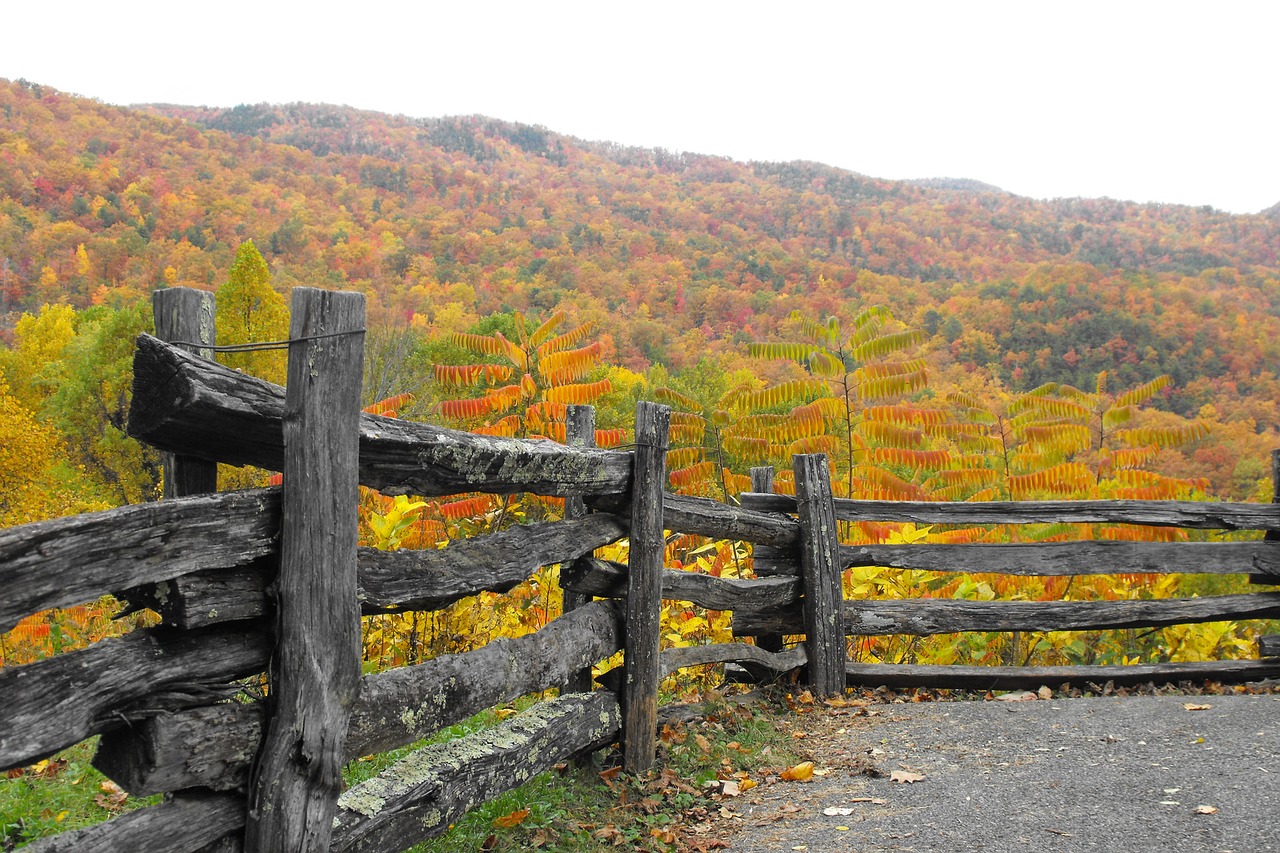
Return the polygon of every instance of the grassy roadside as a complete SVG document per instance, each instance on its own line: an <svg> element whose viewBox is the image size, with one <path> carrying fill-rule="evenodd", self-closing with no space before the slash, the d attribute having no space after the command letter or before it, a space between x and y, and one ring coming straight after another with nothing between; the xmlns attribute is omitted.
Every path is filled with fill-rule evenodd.
<svg viewBox="0 0 1280 853"><path fill-rule="evenodd" d="M748 695L707 691L663 707L657 770L641 778L622 773L616 755L601 751L582 766L567 765L543 774L463 816L446 835L414 847L415 853L504 850L593 851L618 845L644 851L702 851L720 849L714 826L724 802L753 786L777 781L803 758L791 733L799 723L790 713L800 703L781 691L759 691ZM133 808L158 802L160 797L132 799L89 765L96 745L91 739L36 765L0 778L0 851L9 851L38 838L96 823ZM501 708L483 713L411 747L351 762L344 773L347 786L371 777L418 746L471 734L492 726L515 709Z"/></svg>

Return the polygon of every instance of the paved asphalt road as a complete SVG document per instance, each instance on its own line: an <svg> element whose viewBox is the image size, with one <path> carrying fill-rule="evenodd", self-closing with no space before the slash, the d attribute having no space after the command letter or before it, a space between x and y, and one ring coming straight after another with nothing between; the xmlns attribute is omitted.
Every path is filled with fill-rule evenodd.
<svg viewBox="0 0 1280 853"><path fill-rule="evenodd" d="M1117 851L1124 853L1183 851L1280 852L1280 695L1154 696L873 705L865 709L827 711L806 720L807 742L823 774L807 784L764 785L733 802L740 830L728 838L738 853L877 851ZM925 777L911 784L892 781L893 771L909 771ZM826 808L852 809L848 814L823 814Z"/></svg>

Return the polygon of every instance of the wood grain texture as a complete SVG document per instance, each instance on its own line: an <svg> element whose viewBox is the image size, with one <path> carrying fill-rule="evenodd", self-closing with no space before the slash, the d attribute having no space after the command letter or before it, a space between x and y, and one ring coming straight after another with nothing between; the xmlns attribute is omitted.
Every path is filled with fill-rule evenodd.
<svg viewBox="0 0 1280 853"><path fill-rule="evenodd" d="M849 635L888 635L897 634L926 635L975 631L1060 631L1150 627L1238 619L1266 619L1280 617L1280 593L1256 593L1196 598L1074 602L980 601L949 599L847 600L844 609L844 629ZM769 612L741 610L734 613L734 632L748 634L768 630L795 634L804 624L798 607Z"/></svg>
<svg viewBox="0 0 1280 853"><path fill-rule="evenodd" d="M704 536L709 538L744 541L786 548L794 547L798 541L799 527L795 520L779 513L763 512L732 506L711 499L668 493L665 498L663 525L667 530ZM591 495L585 500L589 506L609 512L626 513L628 506L627 496L612 495L602 496Z"/></svg>
<svg viewBox="0 0 1280 853"><path fill-rule="evenodd" d="M164 803L135 810L99 824L37 840L22 849L31 853L118 853L125 851L146 851L150 853L192 853L245 825L245 802L243 796L229 793L185 792Z"/></svg>
<svg viewBox="0 0 1280 853"><path fill-rule="evenodd" d="M92 601L107 593L173 578L196 570L241 565L275 551L280 522L280 490L264 489L183 498L131 506L0 529L0 633L10 630L20 619L34 612Z"/></svg>
<svg viewBox="0 0 1280 853"><path fill-rule="evenodd" d="M784 606L799 599L799 578L772 578L749 580L723 578L689 571L665 569L662 573L662 599L686 601L711 610L734 610L740 608L764 609ZM562 569L561 585L598 597L623 598L627 595L628 567L615 562L585 557Z"/></svg>
<svg viewBox="0 0 1280 853"><path fill-rule="evenodd" d="M214 293L191 288L180 287L158 290L152 293L153 312L157 337L167 342L181 341L211 345L216 344L216 306ZM217 491L217 464L191 457L162 453L164 497L170 498ZM213 359L213 350L197 347L184 347L194 354L204 359Z"/></svg>
<svg viewBox="0 0 1280 853"><path fill-rule="evenodd" d="M480 592L507 592L543 566L564 562L624 537L629 526L624 519L602 513L569 521L522 525L479 538L459 540L442 549L405 549L389 552L363 546L357 550L358 599L363 615L437 610ZM166 624L190 628L266 614L266 590L277 574L278 558L272 555L243 566L198 572L178 577L157 585L129 590L121 594L134 607L149 607L159 613Z"/></svg>
<svg viewBox="0 0 1280 853"><path fill-rule="evenodd" d="M516 787L555 764L614 741L620 728L620 713L615 695L602 691L586 694L570 694L544 702L491 729L460 739L418 750L372 779L351 788L340 797L332 848L336 853L397 851L444 832L455 819L468 809Z"/></svg>
<svg viewBox="0 0 1280 853"><path fill-rule="evenodd" d="M808 659L807 679L816 696L825 697L844 691L842 670L846 657L846 642L843 630L841 572L838 563L838 539L827 457L823 454L807 454L793 457L793 469L796 485L798 515L801 528L800 559L802 586L801 608Z"/></svg>
<svg viewBox="0 0 1280 853"><path fill-rule="evenodd" d="M1231 530L1280 528L1280 505L1183 501L1147 501L1125 500L1074 501L958 502L884 501L835 499L835 509L838 519L849 521L889 521L940 524L1122 523L1141 525ZM742 504L761 511L792 513L796 511L795 499L785 495L763 494L743 494Z"/></svg>
<svg viewBox="0 0 1280 853"><path fill-rule="evenodd" d="M366 676L352 710L343 751L344 760L402 747L497 704L560 685L572 673L610 657L622 648L622 609L615 602L592 602L555 620L536 633L517 639L502 638L471 652L443 656L418 664ZM248 769L260 738L264 712L259 704L227 703L135 719L102 737L94 764L135 797L196 786L220 790L240 788L248 782Z"/></svg>
<svg viewBox="0 0 1280 853"><path fill-rule="evenodd" d="M1280 574L1280 542L1136 542L1097 540L1041 543L1001 543L881 545L840 546L840 559L844 566L883 566L945 572L973 572L1021 575L1060 576L1092 574L1142 574L1151 573Z"/></svg>
<svg viewBox="0 0 1280 853"><path fill-rule="evenodd" d="M409 421L362 414L360 420L360 483L388 494L438 496L481 490L493 493L531 492L548 495L621 493L630 487L631 454L619 451L574 449L549 441L511 439L477 435ZM284 411L284 392L277 386L198 359L149 335L138 337L134 363L135 378L128 433L163 450L238 465L251 465L281 471L283 454L281 419Z"/></svg>
<svg viewBox="0 0 1280 853"><path fill-rule="evenodd" d="M593 407L586 405L569 405L566 409L566 443L572 447L595 447L595 412ZM590 668L586 667L574 672L566 679L561 692L566 693L589 692L592 688L592 676ZM568 613L589 603L593 597L562 586L562 613ZM564 519L568 521L585 517L589 512L582 497L576 495L565 498Z"/></svg>
<svg viewBox="0 0 1280 853"><path fill-rule="evenodd" d="M883 686L895 688L931 687L944 689L989 690L1036 689L1043 685L1055 689L1064 684L1080 686L1113 684L1120 686L1154 683L1158 685L1209 681L1237 683L1274 678L1280 675L1280 660L1236 660L1222 661L1115 666L978 667L950 665L937 666L878 664L846 664L847 686Z"/></svg>
<svg viewBox="0 0 1280 853"><path fill-rule="evenodd" d="M798 541L796 546L788 548L758 544L754 545L752 565L755 577L762 578L785 576L798 576L799 570ZM770 494L774 492L775 470L772 466L758 466L750 468L751 490L755 493ZM762 649L772 652L781 652L784 648L784 638L778 634L763 634L755 638L756 645Z"/></svg>
<svg viewBox="0 0 1280 853"><path fill-rule="evenodd" d="M284 456L280 569L277 581L276 632L277 645L270 669L269 716L250 789L244 848L251 853L283 850L323 853L329 849L335 803L341 788L342 757L350 709L359 692L361 655L356 559L358 531L358 425L363 364L364 295L296 287L292 293L287 390L283 421Z"/></svg>
<svg viewBox="0 0 1280 853"><path fill-rule="evenodd" d="M658 688L661 676L660 658L662 579L665 544L663 520L666 476L665 458L669 442L670 411L668 407L642 401L636 406L635 457L631 498L631 526L626 607L624 713L624 766L628 773L645 773L652 767L656 754Z"/></svg>
<svg viewBox="0 0 1280 853"><path fill-rule="evenodd" d="M1259 657L1280 657L1280 635L1272 634L1259 637L1257 643Z"/></svg>
<svg viewBox="0 0 1280 853"><path fill-rule="evenodd" d="M717 663L730 663L747 664L778 675L804 666L808 657L803 646L779 652L772 652L744 643L727 643L714 645L681 647L664 650L661 655L663 675L668 675L682 668Z"/></svg>
<svg viewBox="0 0 1280 853"><path fill-rule="evenodd" d="M0 668L0 770L25 766L95 734L123 725L127 714L214 701L227 695L228 682L263 671L270 651L262 625L237 623L195 632L154 629L139 630L120 638L105 639L86 648L25 665Z"/></svg>

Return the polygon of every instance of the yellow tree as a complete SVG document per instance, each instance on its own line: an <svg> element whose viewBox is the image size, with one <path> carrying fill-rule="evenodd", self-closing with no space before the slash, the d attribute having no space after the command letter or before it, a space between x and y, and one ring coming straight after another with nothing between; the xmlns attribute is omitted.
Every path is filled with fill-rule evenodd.
<svg viewBox="0 0 1280 853"><path fill-rule="evenodd" d="M270 270L251 240L247 240L238 247L235 260L228 273L227 281L218 289L216 302L218 344L223 345L260 343L287 339L289 331L289 312L285 299L272 288ZM287 366L287 352L275 351L220 354L220 360L227 365L280 385L284 385Z"/></svg>

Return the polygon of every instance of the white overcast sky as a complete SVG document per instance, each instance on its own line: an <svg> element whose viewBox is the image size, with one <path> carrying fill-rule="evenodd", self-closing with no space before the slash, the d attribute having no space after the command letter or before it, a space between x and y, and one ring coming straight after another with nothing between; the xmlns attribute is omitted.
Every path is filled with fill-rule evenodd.
<svg viewBox="0 0 1280 853"><path fill-rule="evenodd" d="M650 0L643 2L507 2L503 0L331 2L63 2L5 4L0 52L0 78L22 78L114 104L158 102L219 106L261 102L324 102L420 117L480 113L590 139L757 160L814 160L882 178L965 177L1033 197L1087 196L1212 206L1250 213L1280 202L1279 1L1088 0L908 2L717 2Z"/></svg>

